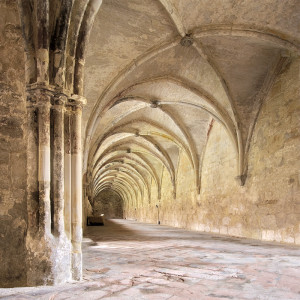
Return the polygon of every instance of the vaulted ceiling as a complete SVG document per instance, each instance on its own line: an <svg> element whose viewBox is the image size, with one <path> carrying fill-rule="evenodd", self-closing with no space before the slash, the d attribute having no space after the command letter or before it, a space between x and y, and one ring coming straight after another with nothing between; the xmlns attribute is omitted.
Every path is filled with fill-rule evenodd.
<svg viewBox="0 0 300 300"><path fill-rule="evenodd" d="M156 183L158 199L161 191L160 178L163 168L169 173L175 197L177 168L179 154L184 152L187 156L194 173L195 188L200 189L201 161L210 130L214 122L218 122L224 126L236 151L237 173L242 185L247 173L247 154L255 121L261 105L275 78L292 58L300 55L300 1L266 0L262 1L244 0L142 0L103 0L95 18L87 48L84 75L84 94L88 101L83 112L84 153L84 167L90 175L95 195L110 187L124 197L149 195L152 181Z"/></svg>

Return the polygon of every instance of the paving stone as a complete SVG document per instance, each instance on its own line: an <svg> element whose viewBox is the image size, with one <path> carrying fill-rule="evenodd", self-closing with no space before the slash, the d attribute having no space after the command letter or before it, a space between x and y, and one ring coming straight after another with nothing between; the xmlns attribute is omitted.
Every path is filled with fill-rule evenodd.
<svg viewBox="0 0 300 300"><path fill-rule="evenodd" d="M239 299L299 299L300 291L300 251L298 247L273 243L255 242L255 248L252 240L228 238L224 239L214 235L203 234L195 231L187 231L163 226L146 224L125 220L108 220L105 226L97 227L89 227L83 242L83 252L84 280L78 283L74 282L55 287L13 288L0 290L0 299L53 299L116 299L120 300L165 299Z"/></svg>

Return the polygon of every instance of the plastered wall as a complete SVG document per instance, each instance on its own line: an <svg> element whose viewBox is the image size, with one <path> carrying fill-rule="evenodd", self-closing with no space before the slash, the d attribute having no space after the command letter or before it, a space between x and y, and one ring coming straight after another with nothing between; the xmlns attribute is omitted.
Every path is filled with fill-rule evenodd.
<svg viewBox="0 0 300 300"><path fill-rule="evenodd" d="M0 287L19 286L25 285L26 281L25 246L25 240L27 225L26 190L26 134L25 130L26 112L26 105L24 95L24 49L19 22L19 18L16 1L0 1L0 9L1 13L0 24Z"/></svg>
<svg viewBox="0 0 300 300"><path fill-rule="evenodd" d="M300 100L299 75L300 62L298 58L292 62L277 78L264 103L259 114L253 134L249 151L248 164L248 177L244 186L239 186L235 179L237 172L237 165L236 154L229 138L224 129L219 123L215 122L209 135L203 160L201 178L201 191L198 196L195 189L194 179L188 159L184 153L180 153L177 175L176 199L173 198L171 181L167 172L162 172L162 199L157 199L156 194L152 193L150 204L145 198L135 212L130 204L125 205L125 214L127 218L132 218L142 221L168 225L203 231L270 241L300 244L300 117Z"/></svg>

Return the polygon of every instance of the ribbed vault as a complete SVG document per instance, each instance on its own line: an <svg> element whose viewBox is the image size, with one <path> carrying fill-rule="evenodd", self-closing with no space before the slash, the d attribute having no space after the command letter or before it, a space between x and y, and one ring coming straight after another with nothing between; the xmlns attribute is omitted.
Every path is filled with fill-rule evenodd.
<svg viewBox="0 0 300 300"><path fill-rule="evenodd" d="M88 22L90 41L82 50L82 60L75 71L80 72L84 64L85 82L74 86L79 89L84 85L84 93L88 101L83 113L84 147L84 172L86 172L90 201L105 189L112 189L125 201L132 201L136 207L141 199L160 199L162 173L167 172L172 188L173 199L176 197L179 157L183 152L187 157L192 171L195 191L200 193L202 160L211 129L216 121L225 128L236 154L236 178L242 186L247 178L247 159L252 133L261 105L275 78L289 62L300 53L300 39L296 24L300 25L300 8L296 1L285 2L284 7L280 0L265 0L263 10L252 1L187 1L161 0L109 0L95 3L94 8L86 18L96 17L93 26Z"/></svg>

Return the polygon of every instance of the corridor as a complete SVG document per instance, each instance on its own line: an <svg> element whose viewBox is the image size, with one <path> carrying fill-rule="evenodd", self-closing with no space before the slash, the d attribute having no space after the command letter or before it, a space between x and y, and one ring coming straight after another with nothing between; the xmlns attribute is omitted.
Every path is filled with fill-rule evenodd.
<svg viewBox="0 0 300 300"><path fill-rule="evenodd" d="M45 300L72 299L110 299L127 300L155 299L159 300L166 299L178 300L183 299L282 299L300 299L300 251L297 247L215 235L156 225L145 224L127 220L108 220L104 226L98 227L88 227L87 233L83 240L83 280L54 287L34 287L7 289L0 289L0 299L41 299Z"/></svg>

